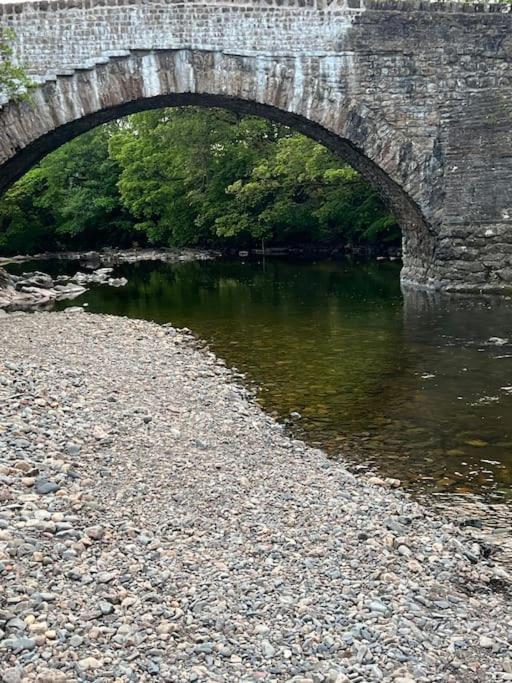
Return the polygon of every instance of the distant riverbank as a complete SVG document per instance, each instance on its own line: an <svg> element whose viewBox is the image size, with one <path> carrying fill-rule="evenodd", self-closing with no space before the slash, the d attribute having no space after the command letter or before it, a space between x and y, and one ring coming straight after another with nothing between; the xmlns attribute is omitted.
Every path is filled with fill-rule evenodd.
<svg viewBox="0 0 512 683"><path fill-rule="evenodd" d="M208 260L222 256L238 257L269 256L314 257L327 258L345 256L353 256L372 259L397 261L401 258L401 251L398 247L386 248L378 248L367 245L347 245L341 246L314 244L299 244L286 246L271 246L248 248L228 248L222 251L205 248L147 248L84 250L52 252L44 252L31 255L23 254L11 256L0 257L0 267L9 264L33 261L56 260L69 260L85 261L107 266L125 263L132 263L146 261L155 261L170 262L193 260Z"/></svg>
<svg viewBox="0 0 512 683"><path fill-rule="evenodd" d="M133 263L141 261L156 261L171 262L193 260L206 260L217 257L220 252L204 249L180 248L156 248L134 249L110 249L77 251L45 252L29 255L19 255L4 257L0 257L0 267L14 263L22 263L31 261L56 260L86 261L93 264L112 265L123 263Z"/></svg>

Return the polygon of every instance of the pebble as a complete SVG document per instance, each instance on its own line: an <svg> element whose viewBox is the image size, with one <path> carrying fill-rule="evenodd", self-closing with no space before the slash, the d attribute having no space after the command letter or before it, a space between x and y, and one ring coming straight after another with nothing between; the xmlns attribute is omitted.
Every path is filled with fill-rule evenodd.
<svg viewBox="0 0 512 683"><path fill-rule="evenodd" d="M59 485L52 481L42 479L35 482L35 490L38 494L43 495L53 493L59 490Z"/></svg>
<svg viewBox="0 0 512 683"><path fill-rule="evenodd" d="M479 642L480 646L484 648L492 648L494 644L494 641L490 638L486 636L481 636Z"/></svg>
<svg viewBox="0 0 512 683"><path fill-rule="evenodd" d="M276 651L275 649L268 640L264 640L261 646L263 654L266 658L271 658L275 655Z"/></svg>
<svg viewBox="0 0 512 683"><path fill-rule="evenodd" d="M21 638L10 639L3 641L3 645L8 648L16 652L26 650L30 651L34 649L36 645L36 641L32 638L24 637L19 637Z"/></svg>
<svg viewBox="0 0 512 683"><path fill-rule="evenodd" d="M98 526L92 526L85 529L85 534L91 539L96 540L100 540L104 537L105 531L104 527Z"/></svg>
<svg viewBox="0 0 512 683"><path fill-rule="evenodd" d="M90 656L82 659L78 661L78 666L80 670L84 671L88 671L97 669L101 667L101 661L94 657Z"/></svg>

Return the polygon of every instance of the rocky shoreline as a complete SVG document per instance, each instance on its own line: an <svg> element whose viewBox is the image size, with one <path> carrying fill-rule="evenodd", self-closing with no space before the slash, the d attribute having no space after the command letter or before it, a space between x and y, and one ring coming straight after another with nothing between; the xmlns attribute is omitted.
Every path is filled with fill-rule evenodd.
<svg viewBox="0 0 512 683"><path fill-rule="evenodd" d="M11 274L0 268L0 312L4 313L10 310L27 310L44 307L57 301L76 298L87 291L87 284L101 284L118 287L128 284L126 278L116 278L112 277L113 268L100 268L89 273L78 272L72 276L61 275L54 279L49 275L38 271L24 273L20 276Z"/></svg>
<svg viewBox="0 0 512 683"><path fill-rule="evenodd" d="M145 261L180 262L194 260L211 260L217 256L215 252L190 249L132 249L130 250L109 250L82 252L65 252L37 254L30 256L17 256L0 260L0 315L10 310L28 310L41 308L65 299L73 299L86 292L88 284L102 284L117 287L127 285L126 278L113 278L113 266L123 263L133 263ZM73 276L60 275L54 280L50 275L37 271L14 275L7 272L2 266L30 261L53 260L80 261L90 272L77 271Z"/></svg>
<svg viewBox="0 0 512 683"><path fill-rule="evenodd" d="M510 576L458 527L391 488L396 482L351 474L341 463L328 460L323 453L285 435L282 426L266 415L237 383L236 378L213 354L201 349L187 332L138 320L65 311L61 313L9 314L0 319L0 663L3 682L144 681L272 682L317 683L428 682L468 683L512 680Z"/></svg>
<svg viewBox="0 0 512 683"><path fill-rule="evenodd" d="M121 250L122 249L105 249L100 250L55 252L46 252L30 255L20 255L9 257L0 257L0 267L13 263L22 263L37 260L58 260L83 261L98 266L109 266L124 263L133 263L141 261L155 261L172 262L194 260L209 260L217 257L218 253L210 250L187 248L149 248L143 249L137 248Z"/></svg>

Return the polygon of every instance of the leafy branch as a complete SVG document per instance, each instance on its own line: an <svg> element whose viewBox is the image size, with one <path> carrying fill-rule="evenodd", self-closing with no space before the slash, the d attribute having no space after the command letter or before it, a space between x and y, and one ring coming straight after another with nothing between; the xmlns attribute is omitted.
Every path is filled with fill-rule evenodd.
<svg viewBox="0 0 512 683"><path fill-rule="evenodd" d="M30 79L26 73L24 68L13 61L13 52L12 44L15 39L15 35L13 31L9 29L0 29L0 93L12 101L28 100L30 91L34 86Z"/></svg>

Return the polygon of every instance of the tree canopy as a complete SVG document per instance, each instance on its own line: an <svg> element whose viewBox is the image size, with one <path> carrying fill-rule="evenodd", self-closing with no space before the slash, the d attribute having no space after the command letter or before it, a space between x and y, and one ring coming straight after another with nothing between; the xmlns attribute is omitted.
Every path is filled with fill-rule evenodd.
<svg viewBox="0 0 512 683"><path fill-rule="evenodd" d="M264 239L268 244L285 245L300 243L399 243L399 231L395 221L375 192L352 168L319 144L287 128L259 118L244 117L219 109L175 108L142 113L99 127L61 147L23 177L0 201L0 250L8 252L75 247L126 246L134 242L164 246L202 245L211 247L252 246Z"/></svg>

